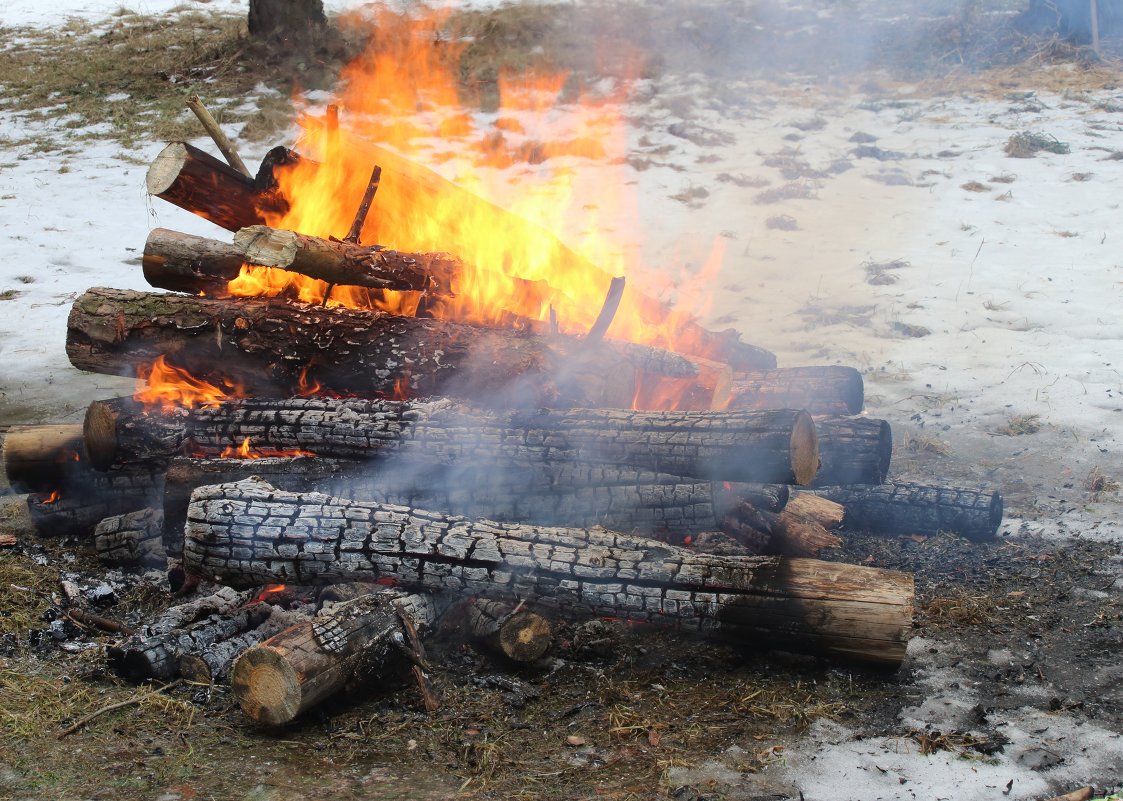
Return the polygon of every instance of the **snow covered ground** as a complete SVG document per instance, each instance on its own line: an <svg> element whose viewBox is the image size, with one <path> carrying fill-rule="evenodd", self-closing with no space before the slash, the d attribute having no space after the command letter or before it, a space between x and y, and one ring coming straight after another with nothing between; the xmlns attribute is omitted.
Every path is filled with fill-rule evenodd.
<svg viewBox="0 0 1123 801"><path fill-rule="evenodd" d="M720 274L710 282L709 324L738 328L746 340L776 351L782 365L843 363L865 371L869 413L891 420L897 437L934 438L971 467L966 476L1002 489L1011 499L1006 529L1123 542L1117 497L1090 498L1081 485L1092 468L1122 479L1123 385L1123 268L1119 227L1123 180L1123 89L1052 91L1034 85L974 86L939 93L882 79L856 89L800 81L713 83L680 75L643 82L628 110L631 163L624 173L637 198L638 228L614 231L645 257L646 268L669 277L696 270L715 240L726 245ZM212 225L145 197L143 173L162 143L126 153L107 139L62 157L11 144L34 132L18 115L0 111L0 290L17 293L0 304L0 406L3 424L79 418L89 400L129 390L130 382L79 373L68 366L64 350L66 316L72 299L91 285L143 289L138 251L154 225L219 236ZM797 787L810 799L936 798L975 799L1041 797L1056 785L1123 762L1119 725L1071 727L1027 706L1009 717L1010 747L985 766L943 755L927 756L896 742L856 741L843 727L824 723L767 778ZM0 9L0 25L48 26L69 15L97 20L122 5L144 13L165 12L173 0L62 0L50 3L16 0ZM907 710L912 723L942 725L979 702L950 659L924 667L922 681L940 701ZM1046 134L1069 146L1070 152L1011 159L1003 150L1011 136L1026 131ZM1034 768L1032 753L1047 746L1065 759L1046 776ZM1039 432L1016 436L1007 427L1017 418L1039 422ZM48 132L62 150L70 133L55 122ZM572 166L595 178L602 165L575 160ZM214 0L205 6L240 11L244 3ZM247 162L257 162L267 146L243 148ZM532 171L512 168L512 182L533 180Z"/></svg>

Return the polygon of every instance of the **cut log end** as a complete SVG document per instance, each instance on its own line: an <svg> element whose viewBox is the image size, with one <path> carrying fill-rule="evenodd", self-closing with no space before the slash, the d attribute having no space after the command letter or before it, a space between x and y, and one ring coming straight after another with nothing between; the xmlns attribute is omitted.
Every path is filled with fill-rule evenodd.
<svg viewBox="0 0 1123 801"><path fill-rule="evenodd" d="M115 463L117 456L117 437L116 426L118 418L118 411L112 404L94 400L88 407L83 426L84 445L87 457L96 469L106 471Z"/></svg>
<svg viewBox="0 0 1123 801"><path fill-rule="evenodd" d="M262 645L247 651L235 662L231 676L231 685L245 714L256 721L272 725L280 725L293 719L300 712L302 699L302 688L300 679L292 665L278 649L267 645Z"/></svg>
<svg viewBox="0 0 1123 801"><path fill-rule="evenodd" d="M544 655L551 643L552 631L549 621L539 614L532 612L524 612L510 618L499 630L499 644L504 654L512 660L520 662L534 662Z"/></svg>
<svg viewBox="0 0 1123 801"><path fill-rule="evenodd" d="M149 194L154 195L159 195L169 190L178 178L188 158L187 146L181 142L173 142L166 146L157 156L150 166L146 176L146 187Z"/></svg>
<svg viewBox="0 0 1123 801"><path fill-rule="evenodd" d="M809 484L815 477L819 467L819 459L818 440L813 420L811 416L805 412L801 412L793 423L791 441L791 461L793 469L794 484L803 485Z"/></svg>

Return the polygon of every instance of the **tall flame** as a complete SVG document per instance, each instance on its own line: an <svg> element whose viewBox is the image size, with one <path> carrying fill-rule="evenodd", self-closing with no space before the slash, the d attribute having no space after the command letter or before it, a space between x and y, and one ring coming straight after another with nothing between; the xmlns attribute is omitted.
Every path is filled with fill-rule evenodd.
<svg viewBox="0 0 1123 801"><path fill-rule="evenodd" d="M403 16L383 9L374 15L372 46L344 72L337 104L344 111L342 128L329 118L304 115L298 149L308 158L277 170L278 184L291 205L284 214L264 212L270 225L322 237L341 237L349 230L373 164L382 166L382 181L360 241L406 251L448 251L469 265L451 287L454 297L425 300L426 315L484 325L509 325L512 319L544 324L554 312L562 333L584 334L594 323L613 275L642 276L649 294L677 293L677 305L690 312L672 313L640 294L630 281L609 331L610 337L681 350L683 322L707 311L707 299L724 254L719 243L699 270L655 281L655 271L635 260L635 241L612 241L600 232L610 230L622 238L637 222L636 200L627 195L626 136L618 88L593 93L574 90L576 82L566 75L499 77L500 111L490 114L468 111L459 100L455 68L464 45L434 38L446 18L436 11ZM290 273L247 265L229 289L236 295L285 294L309 302L417 314L419 294L334 287ZM449 181L417 164L441 162ZM574 169L592 160L599 162L596 171ZM487 197L514 213L502 212Z"/></svg>

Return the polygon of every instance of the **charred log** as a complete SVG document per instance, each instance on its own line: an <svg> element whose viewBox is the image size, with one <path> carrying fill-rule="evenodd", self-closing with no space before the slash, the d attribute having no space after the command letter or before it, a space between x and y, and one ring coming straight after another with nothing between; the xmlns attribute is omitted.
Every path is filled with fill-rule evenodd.
<svg viewBox="0 0 1123 801"><path fill-rule="evenodd" d="M813 485L820 487L855 484L881 484L888 474L892 453L892 434L890 424L883 420L864 417L825 417L816 419L815 424L819 438L820 468Z"/></svg>
<svg viewBox="0 0 1123 801"><path fill-rule="evenodd" d="M188 446L215 451L229 445L238 445L247 437L258 447L311 449L320 455L347 458L372 458L395 453L445 465L530 467L558 462L600 465L716 480L807 484L814 475L817 458L815 427L807 413L791 410L726 412L636 412L624 410L584 409L498 412L470 407L450 401L390 401L308 398L279 401L247 399L204 409L145 412L136 402L126 399L93 402L88 409L84 426L85 445L95 467L134 463L162 463Z"/></svg>
<svg viewBox="0 0 1123 801"><path fill-rule="evenodd" d="M404 661L397 658L408 646L408 626L423 636L432 628L447 605L447 600L429 595L412 595L388 590L366 595L336 608L331 614L291 627L243 653L234 664L230 684L243 712L258 722L275 725L286 723L355 680L376 672L385 672Z"/></svg>
<svg viewBox="0 0 1123 801"><path fill-rule="evenodd" d="M280 491L259 480L196 489L188 516L184 556L191 571L240 586L291 580L301 583L326 583L376 577L395 580L404 587L441 589L489 598L524 599L571 616L613 615L701 632L720 633L747 643L782 642L782 647L896 667L902 659L911 625L913 580L909 575L856 566L777 557L723 557L704 555L637 537L596 529L567 529L469 520L397 506Z"/></svg>
<svg viewBox="0 0 1123 801"><path fill-rule="evenodd" d="M485 599L478 599L466 609L468 628L474 639L487 648L516 662L528 663L537 661L544 655L551 645L553 633L549 620L522 604Z"/></svg>
<svg viewBox="0 0 1123 801"><path fill-rule="evenodd" d="M253 180L222 161L185 142L174 142L167 145L151 164L146 177L146 185L149 193L206 219L228 230L234 230L267 222L257 208L258 191Z"/></svg>
<svg viewBox="0 0 1123 801"><path fill-rule="evenodd" d="M248 649L261 643L295 624L298 616L270 606L267 617L257 626L227 639L214 642L199 650L181 653L177 660L179 673L187 681L203 684L225 683L236 659Z"/></svg>
<svg viewBox="0 0 1123 801"><path fill-rule="evenodd" d="M74 463L80 461L82 449L82 425L64 425L16 426L7 431L3 440L3 452L4 468L8 483L15 492L48 492L61 486Z"/></svg>
<svg viewBox="0 0 1123 801"><path fill-rule="evenodd" d="M824 487L814 492L843 505L845 509L844 528L892 535L915 534L930 536L943 532L957 534L971 540L982 541L995 538L1003 517L1003 498L999 493L958 488L897 483L878 486L846 487Z"/></svg>
<svg viewBox="0 0 1123 801"><path fill-rule="evenodd" d="M864 387L861 375L855 368L840 366L786 368L737 374L729 389L729 400L725 408L742 409L771 409L788 408L803 409L814 415L854 415L862 412L864 401Z"/></svg>
<svg viewBox="0 0 1123 801"><path fill-rule="evenodd" d="M46 537L79 536L91 536L100 522L106 518L159 504L163 486L162 475L154 474L147 469L112 469L103 473L86 466L85 470L73 472L61 488L51 493L31 493L27 499L27 506L33 527L38 535Z"/></svg>
<svg viewBox="0 0 1123 801"><path fill-rule="evenodd" d="M630 407L635 389L635 365L630 350L605 343L595 347L567 337L547 337L506 329L484 328L378 312L314 306L277 299L248 298L235 301L107 289L91 289L75 302L68 323L67 352L74 367L93 372L130 376L162 355L198 378L218 383L227 378L257 396L292 396L308 381L319 383L321 392L342 394L405 393L411 396L449 394L503 407L569 406Z"/></svg>
<svg viewBox="0 0 1123 801"><path fill-rule="evenodd" d="M164 520L162 511L153 507L107 518L97 525L94 532L95 551L100 562L111 565L139 565L149 567L166 567L167 557L163 544Z"/></svg>

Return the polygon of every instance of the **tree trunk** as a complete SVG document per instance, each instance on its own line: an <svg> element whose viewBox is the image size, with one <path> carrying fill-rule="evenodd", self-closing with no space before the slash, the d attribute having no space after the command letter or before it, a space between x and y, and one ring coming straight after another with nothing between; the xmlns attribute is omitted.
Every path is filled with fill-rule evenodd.
<svg viewBox="0 0 1123 801"><path fill-rule="evenodd" d="M807 413L791 410L727 412L642 412L596 409L492 411L448 401L391 401L311 398L285 400L242 399L211 407L147 413L131 398L93 402L88 409L84 426L86 448L94 465L104 468L115 464L164 463L188 446L214 452L249 438L255 447L311 449L320 456L367 459L397 454L424 462L489 470L497 464L512 469L536 469L552 464L597 465L722 481L788 483L806 483L812 479L818 459L814 424Z"/></svg>
<svg viewBox="0 0 1123 801"><path fill-rule="evenodd" d="M74 464L80 461L82 449L82 425L67 425L14 426L7 431L3 439L4 470L9 484L15 492L47 492L60 487Z"/></svg>
<svg viewBox="0 0 1123 801"><path fill-rule="evenodd" d="M189 510L184 553L185 563L192 572L243 587L268 582L326 583L375 577L395 580L404 587L440 589L482 597L529 600L568 615L621 617L702 632L720 632L747 644L769 642L789 650L804 650L895 667L901 662L911 627L913 593L912 576L865 567L777 557L717 557L601 529L569 529L466 520L404 507L285 492L252 480L197 489Z"/></svg>
<svg viewBox="0 0 1123 801"><path fill-rule="evenodd" d="M466 613L469 631L477 642L515 662L532 663L541 658L550 647L553 635L551 623L543 616L526 608L524 604L484 599L478 599L467 607Z"/></svg>
<svg viewBox="0 0 1123 801"><path fill-rule="evenodd" d="M146 177L146 186L149 193L206 219L223 228L234 230L266 223L258 208L259 192L254 181L224 162L185 142L172 142L166 146L151 164Z"/></svg>
<svg viewBox="0 0 1123 801"><path fill-rule="evenodd" d="M1003 516L1003 499L1000 493L902 483L877 486L824 487L814 491L819 494L843 505L845 509L843 524L847 529L862 530L891 535L917 534L930 536L943 532L956 534L975 541L983 541L995 538Z"/></svg>
<svg viewBox="0 0 1123 801"><path fill-rule="evenodd" d="M256 627L225 640L215 642L197 651L181 653L178 658L178 673L187 681L202 684L213 684L226 682L235 660L248 649L261 643L296 623L296 618L308 616L283 611L275 606L268 606L268 617Z"/></svg>
<svg viewBox="0 0 1123 801"><path fill-rule="evenodd" d="M409 624L422 636L432 629L448 604L446 599L425 595L412 595L388 590L363 596L339 607L329 615L291 627L243 653L234 664L231 676L231 688L245 714L258 722L275 725L287 723L303 712L341 689L351 681L370 673L389 669L407 641Z"/></svg>
<svg viewBox="0 0 1123 801"><path fill-rule="evenodd" d="M864 417L825 417L816 419L815 424L819 439L819 449L821 465L812 486L819 487L855 484L881 484L885 479L889 470L892 453L892 436L890 424L883 420Z"/></svg>
<svg viewBox="0 0 1123 801"><path fill-rule="evenodd" d="M140 565L148 567L166 567L167 557L163 544L164 520L162 512L154 507L106 518L97 525L94 533L95 551L100 562L110 565Z"/></svg>
<svg viewBox="0 0 1123 801"><path fill-rule="evenodd" d="M256 396L291 396L313 381L320 392L348 395L405 393L410 396L449 394L503 407L575 406L630 407L635 391L636 350L606 342L591 346L568 337L544 337L507 329L483 328L379 312L312 306L275 299L218 300L167 294L91 288L74 303L68 322L67 352L74 367L93 372L130 376L162 355L197 378L219 383L226 378Z"/></svg>
<svg viewBox="0 0 1123 801"><path fill-rule="evenodd" d="M249 32L252 37L290 46L298 46L308 41L310 34L327 24L322 0L250 0L248 23Z"/></svg>
<svg viewBox="0 0 1123 801"><path fill-rule="evenodd" d="M840 366L811 366L749 372L736 375L729 390L729 400L724 408L741 409L773 409L786 408L803 409L814 415L854 415L862 412L864 400L864 387L861 375L855 368Z"/></svg>

